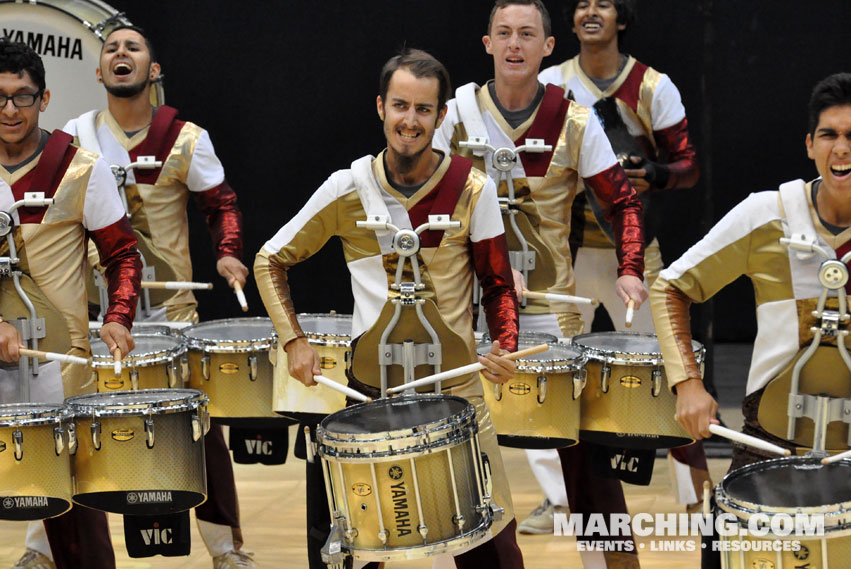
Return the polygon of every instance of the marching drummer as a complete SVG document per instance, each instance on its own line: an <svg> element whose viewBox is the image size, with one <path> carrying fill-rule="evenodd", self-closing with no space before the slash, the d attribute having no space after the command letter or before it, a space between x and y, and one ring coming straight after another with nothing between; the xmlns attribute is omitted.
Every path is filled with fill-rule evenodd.
<svg viewBox="0 0 851 569"><path fill-rule="evenodd" d="M58 130L51 134L39 128L39 114L47 109L50 99L41 58L27 45L0 39L0 207L5 212L27 192L41 192L56 201L47 207L34 207L15 210L13 233L19 261L11 269L22 271L21 286L45 322L46 334L38 346L53 352L82 356L89 356L88 322L83 265L87 233L98 247L109 286L109 304L100 334L107 347L127 353L135 347L130 333L141 279L141 266L134 236L117 193L109 166L95 155L72 144L72 136ZM73 507L67 514L44 521L48 539L28 542L29 549L16 567L55 566L64 569L84 568L115 568L106 513L82 507ZM39 402L62 402L65 397L93 391L95 386L84 387L91 375L88 366L41 362L37 379L30 384L31 400ZM18 361L22 335L9 321L31 317L9 277L0 280L0 359L9 362ZM18 388L17 374L5 369L0 372L0 398L9 403L10 387ZM0 255L11 255L5 237L0 243Z"/></svg>
<svg viewBox="0 0 851 569"><path fill-rule="evenodd" d="M385 308L396 294L389 286L401 257L389 246L385 232L356 226L371 213L384 210L393 226L413 229L428 221L428 213L449 214L452 220L461 221L461 229L430 230L422 234L422 248L417 255L427 305L437 307L428 321L439 334L444 362L461 354L468 364L476 359L470 302L474 272L484 289L483 300L491 336L495 340L491 354L479 359L486 367L482 374L491 382L502 383L513 377L514 363L500 355L517 345L517 305L494 184L465 158L449 156L432 148L432 137L444 118L450 87L448 73L441 63L425 52L409 49L387 61L381 73L377 110L388 145L376 158L368 156L353 163L352 168L335 172L312 196L305 206L257 254L254 269L261 296L288 355L290 375L307 385L314 385L313 376L320 374L320 360L299 326L290 295L286 270L320 250L330 237L340 237L351 276L355 303L352 336L362 346L386 327ZM488 417L479 378L469 374L451 388L451 394L465 397L476 406L482 447L490 458L494 479L494 500L506 509L504 518L492 526L493 541L454 558L457 567L521 568L524 564L516 540L511 498L492 423ZM308 551L312 569L323 567L318 552L325 539L310 539L318 532L327 534L330 521L321 470L308 466L308 501L319 505L308 509ZM354 346L354 372L359 358L374 361L367 374L351 377L349 385L377 397L378 351Z"/></svg>
<svg viewBox="0 0 851 569"><path fill-rule="evenodd" d="M819 176L808 182L797 180L781 185L779 190L752 194L720 220L705 237L662 273L651 289L652 310L670 386L677 394L677 420L697 439L710 436L709 426L716 423L717 403L705 390L690 347L689 305L707 300L722 288L744 274L752 280L757 306L757 334L743 403L744 433L790 448L812 447L812 440L788 440L786 415L790 376L805 347L813 342L813 330L823 323L812 314L824 285L819 280L820 255L814 254L811 245L842 256L851 246L851 73L837 73L817 83L810 97L806 148ZM839 357L835 345L821 345L813 364L805 367L802 376L823 378L825 390L851 390L851 375ZM734 443L731 470L777 456ZM778 240L791 237L803 244L807 251L792 250ZM836 309L835 291L827 306Z"/></svg>
<svg viewBox="0 0 851 569"><path fill-rule="evenodd" d="M527 271L529 281L519 284L520 289L574 295L574 279L568 238L571 230L571 204L582 184L591 192L611 225L619 264L613 288L625 306L631 299L638 307L647 296L642 280L644 270L641 202L616 158L604 132L591 110L566 99L563 88L538 82L541 61L554 50L549 13L541 0L497 0L492 10L487 34L483 39L486 52L494 57L494 79L482 87L471 83L458 89L435 139L435 146L472 159L493 178L510 177L514 190L506 179L499 187L499 195L504 198L514 191L515 204L507 205L514 210L504 217L511 254L524 257L517 269ZM625 513L626 506L620 481L594 476L590 469L591 446L582 442L572 447L559 450L570 509L574 513ZM520 315L520 329L570 337L582 331L582 321L575 304L548 303L527 299ZM614 546L623 551L582 551L585 566L613 565L631 567L638 563L630 537ZM485 138L502 156L516 154L514 165L494 164L493 154L476 143ZM531 263L526 248L534 251L534 269L527 269Z"/></svg>
<svg viewBox="0 0 851 569"><path fill-rule="evenodd" d="M153 245L181 281L192 281L186 201L191 194L207 220L217 259L216 269L230 286L244 286L248 271L241 261L242 243L241 215L234 192L226 181L223 167L214 150L209 134L199 126L178 119L176 109L167 106L153 107L150 102L151 83L158 79L161 70L149 39L139 27L123 25L117 27L105 38L96 75L107 91L108 108L104 111L87 113L66 123L65 129L79 140L82 147L95 150L118 166L128 165L146 155L163 162L160 168L134 170L125 188L131 223L136 230L152 239ZM217 568L255 567L256 563L243 550L236 490L230 458L220 425L213 424L205 439L209 494L207 502L196 509L199 529ZM190 290L179 290L164 302L165 319L171 321L198 322L197 302Z"/></svg>

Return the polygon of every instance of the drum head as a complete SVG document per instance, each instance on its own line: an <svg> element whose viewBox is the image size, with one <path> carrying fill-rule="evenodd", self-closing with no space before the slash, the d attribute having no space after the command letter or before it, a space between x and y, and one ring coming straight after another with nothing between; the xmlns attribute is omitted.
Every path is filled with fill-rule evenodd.
<svg viewBox="0 0 851 569"><path fill-rule="evenodd" d="M332 414L323 420L321 425L326 431L337 434L360 434L379 433L409 429L437 422L462 413L471 403L459 397L444 395L425 395L419 396L381 399L368 403L352 406Z"/></svg>
<svg viewBox="0 0 851 569"><path fill-rule="evenodd" d="M216 320L195 325L182 330L181 333L188 338L210 343L227 342L267 342L271 340L274 328L269 318L237 318L233 319Z"/></svg>
<svg viewBox="0 0 851 569"><path fill-rule="evenodd" d="M526 372L565 371L569 368L578 368L584 364L584 355L581 350L573 346L558 343L558 338L550 334L530 332L521 332L518 337L518 351L545 343L549 345L549 349L544 352L518 359L516 366L516 371L522 373ZM490 352L492 343L486 335L484 342L479 344L477 351L483 355Z"/></svg>
<svg viewBox="0 0 851 569"><path fill-rule="evenodd" d="M308 337L315 336L333 336L350 339L352 331L352 315L330 314L312 314L299 314L297 318L300 326L304 332Z"/></svg>
<svg viewBox="0 0 851 569"><path fill-rule="evenodd" d="M181 343L180 339L164 334L141 334L132 336L135 342L135 349L126 357L137 359L142 359L154 357L161 355L180 347ZM101 339L91 340L91 349L94 359L105 359L109 360L111 365L113 356L110 353L105 343Z"/></svg>
<svg viewBox="0 0 851 569"><path fill-rule="evenodd" d="M572 344L588 351L588 356L603 355L616 357L620 354L640 356L644 355L661 357L661 350L657 336L653 334L621 332L598 332L575 336L572 340ZM703 348L701 343L692 340L693 351L698 354Z"/></svg>
<svg viewBox="0 0 851 569"><path fill-rule="evenodd" d="M781 508L816 507L851 502L851 461L842 461L823 466L818 459L803 457L791 457L760 462L740 468L727 475L722 482L722 489L735 501L742 501L761 506Z"/></svg>
<svg viewBox="0 0 851 569"><path fill-rule="evenodd" d="M126 391L111 393L99 393L76 396L66 399L66 403L75 413L86 415L96 413L103 416L116 415L139 415L147 413L150 408L156 413L180 412L196 408L208 400L207 396L201 391L192 389L149 389L134 391Z"/></svg>

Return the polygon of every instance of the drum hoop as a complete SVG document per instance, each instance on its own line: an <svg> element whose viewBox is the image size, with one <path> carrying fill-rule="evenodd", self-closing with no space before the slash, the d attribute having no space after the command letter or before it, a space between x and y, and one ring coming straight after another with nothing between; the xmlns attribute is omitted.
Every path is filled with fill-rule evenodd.
<svg viewBox="0 0 851 569"><path fill-rule="evenodd" d="M101 393L76 396L66 399L66 403L77 416L89 416L93 415L99 417L124 416L141 416L151 414L165 414L178 413L195 410L206 406L210 399L203 391L191 389L146 389L129 392L115 393ZM184 395L181 400L166 400L143 403L120 403L101 405L88 404L86 400L108 399L116 399L131 393L156 393L157 391L163 394Z"/></svg>
<svg viewBox="0 0 851 569"><path fill-rule="evenodd" d="M343 347L348 348L351 344L351 334L337 334L324 332L308 331L302 326L305 336L311 345L319 346L338 347ZM304 319L329 320L342 321L347 322L351 325L352 319L352 315L344 314L318 313L301 313L296 316L300 323Z"/></svg>
<svg viewBox="0 0 851 569"><path fill-rule="evenodd" d="M187 346L181 339L171 335L159 334L138 334L134 336L134 339L156 337L171 337L179 342L173 347L163 350L136 353L132 353L126 356L122 361L122 367L149 367L173 361L187 352ZM113 368L115 364L114 359L110 356L92 354L92 367L97 368Z"/></svg>
<svg viewBox="0 0 851 569"><path fill-rule="evenodd" d="M564 373L572 371L579 371L585 367L587 363L587 357L583 355L575 360L559 360L559 363L551 363L543 361L534 361L528 362L524 359L516 361L516 372L532 372L539 373L543 372L558 373ZM529 364L539 364L537 365L527 365Z"/></svg>
<svg viewBox="0 0 851 569"><path fill-rule="evenodd" d="M109 33L109 29L105 27L102 33L95 30L97 25L106 20L117 17L121 12L108 4L99 0L86 0L86 2L95 6L106 14L106 17L96 22L88 22L75 13L65 8L39 0L37 6L49 8L66 15L74 19L81 24L83 28L89 32L102 42ZM125 16L123 15L115 20L115 25L132 25L132 22ZM11 4L20 3L18 0L0 0L0 4Z"/></svg>
<svg viewBox="0 0 851 569"><path fill-rule="evenodd" d="M238 353L268 351L277 343L276 336L270 319L266 317L248 317L246 318L234 318L214 320L196 324L180 330L180 334L185 340L190 349L213 353ZM268 322L272 332L269 336L246 340L233 340L225 339L215 340L193 337L187 334L194 330L202 328L211 324L240 324L249 322Z"/></svg>
<svg viewBox="0 0 851 569"><path fill-rule="evenodd" d="M620 365L649 366L656 366L664 363L662 352L628 352L616 350L612 350L583 345L580 340L584 337L599 336L607 333L594 332L576 336L563 343L576 347L584 352L589 360L599 362ZM705 354L705 348L700 342L692 341L697 345L694 354L698 364L704 360ZM658 338L655 334L636 332L616 332L620 336L626 336L650 338Z"/></svg>
<svg viewBox="0 0 851 569"><path fill-rule="evenodd" d="M73 411L66 405L60 404L12 403L0 406L0 428L7 428L21 426L32 426L58 424L69 421L73 419ZM24 409L38 405L46 409L40 412L15 413L13 409ZM11 409L13 412L6 412Z"/></svg>

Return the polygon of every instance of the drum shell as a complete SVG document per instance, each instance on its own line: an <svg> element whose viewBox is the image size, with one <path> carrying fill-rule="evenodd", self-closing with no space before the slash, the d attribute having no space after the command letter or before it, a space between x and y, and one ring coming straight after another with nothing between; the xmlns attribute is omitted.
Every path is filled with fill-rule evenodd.
<svg viewBox="0 0 851 569"><path fill-rule="evenodd" d="M97 419L101 424L101 449L96 451L91 435L92 416L77 415L75 419L77 430L78 450L72 457L74 473L74 501L82 505L114 513L140 515L155 515L186 510L198 506L206 500L206 481L204 455L204 439L193 440L192 415L197 412L188 410L180 412L153 414L155 441L153 448L147 448L143 415L101 416ZM172 492L172 501L143 503L132 499L130 493L157 491ZM125 440L131 431L134 435L129 440Z"/></svg>
<svg viewBox="0 0 851 569"><path fill-rule="evenodd" d="M280 418L272 410L273 370L268 351L264 350L245 352L209 352L190 346L188 354L190 374L188 383L191 388L204 391L210 397L209 410L211 415L219 424L238 424L245 418ZM205 365L202 360L209 357L209 379L203 372ZM250 379L250 368L253 361L257 371L256 379Z"/></svg>
<svg viewBox="0 0 851 569"><path fill-rule="evenodd" d="M133 376L136 376L137 389L183 388L189 376L189 366L185 346L178 337L164 331L134 335L138 350L142 347L144 340L149 337L174 339L174 347L167 350L160 350L159 353L148 356L132 353L122 358L122 371L120 376L116 377L114 371L114 362L108 358L94 356L92 367L93 378L97 383L97 391L106 393L133 389Z"/></svg>
<svg viewBox="0 0 851 569"><path fill-rule="evenodd" d="M15 447L12 437L16 427L8 426L0 427L0 446L4 447L0 454L0 519L9 520L35 520L57 516L70 510L72 491L71 466L64 433L67 432L67 424L63 424L63 450L57 455L55 451L54 430L57 424L25 425L19 427L23 435L22 449L23 454L19 462L15 457ZM14 509L7 507L6 499L26 496L48 497L47 507L26 508Z"/></svg>

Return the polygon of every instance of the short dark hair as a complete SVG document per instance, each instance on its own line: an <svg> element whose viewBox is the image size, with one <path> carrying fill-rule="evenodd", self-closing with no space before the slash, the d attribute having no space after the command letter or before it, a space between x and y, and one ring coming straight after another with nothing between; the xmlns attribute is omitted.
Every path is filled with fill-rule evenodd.
<svg viewBox="0 0 851 569"><path fill-rule="evenodd" d="M14 73L22 77L25 71L28 74L37 87L39 91L45 90L46 86L44 65L39 55L29 46L23 43L10 41L5 38L0 38L0 73Z"/></svg>
<svg viewBox="0 0 851 569"><path fill-rule="evenodd" d="M552 36L552 24L549 12L542 0L496 0L489 16L488 29L488 35L490 32L494 18L497 11L510 5L531 5L535 6L541 15L545 37Z"/></svg>
<svg viewBox="0 0 851 569"><path fill-rule="evenodd" d="M810 135L814 135L822 112L830 107L851 105L851 73L842 72L831 75L817 83L813 90L809 101L808 110L809 131Z"/></svg>
<svg viewBox="0 0 851 569"><path fill-rule="evenodd" d="M150 55L150 59L151 63L157 62L155 51L151 42L144 29L138 26L129 24L121 24L110 30L106 37L104 39L104 44L105 46L109 37L114 33L121 30L130 30L139 34L144 40Z"/></svg>
<svg viewBox="0 0 851 569"><path fill-rule="evenodd" d="M393 74L400 69L405 69L418 78L436 78L439 84L438 91L438 110L442 109L451 95L451 86L449 74L445 66L432 55L422 50L405 48L398 54L389 59L384 65L380 75L379 94L383 102L385 100Z"/></svg>
<svg viewBox="0 0 851 569"><path fill-rule="evenodd" d="M618 39L620 44L630 27L635 23L637 16L637 11L636 0L612 0L618 16L617 23L626 27L618 32ZM564 6L564 18L571 29L573 25L573 18L578 5L581 0L567 0Z"/></svg>

